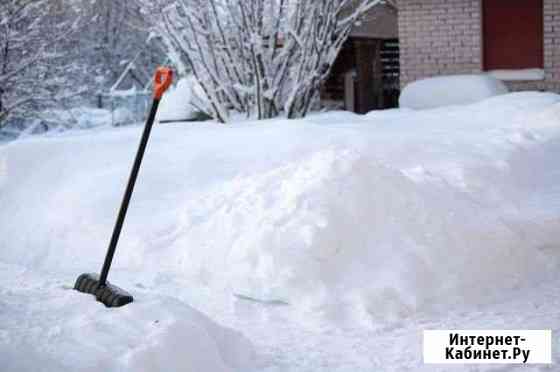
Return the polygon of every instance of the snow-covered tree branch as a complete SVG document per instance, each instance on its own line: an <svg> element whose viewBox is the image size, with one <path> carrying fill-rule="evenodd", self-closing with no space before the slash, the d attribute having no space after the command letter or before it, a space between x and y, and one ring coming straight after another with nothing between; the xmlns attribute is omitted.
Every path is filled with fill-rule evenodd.
<svg viewBox="0 0 560 372"><path fill-rule="evenodd" d="M11 117L25 118L34 106L40 106L47 102L60 98L60 90L66 86L61 81L61 71L68 72L67 68L71 62L65 62L61 56L62 49L57 45L67 38L75 29L75 23L66 19L67 14L61 15L60 12L66 12L67 8L64 0L3 0L0 4L0 127ZM63 15L64 21L56 16Z"/></svg>
<svg viewBox="0 0 560 372"><path fill-rule="evenodd" d="M134 63L134 73L140 76L134 76L139 84L146 80L151 80L151 76L156 65L165 62L165 58L159 51L154 49L152 44L146 42L150 33L149 26L141 12L140 6L134 1L96 0L79 1L88 21L84 26L80 40L82 47L80 58L93 80L88 81L88 85L96 91L106 90L115 85L118 79L129 64Z"/></svg>
<svg viewBox="0 0 560 372"><path fill-rule="evenodd" d="M290 118L305 117L317 100L320 86L327 77L336 58L356 21L375 6L387 2L382 0L178 0L174 1L162 0L151 1L143 0L150 14L157 15L154 25L175 49L179 50L200 84L209 101L209 114L221 122L227 122L231 111L241 112L258 119L269 118L283 114Z"/></svg>

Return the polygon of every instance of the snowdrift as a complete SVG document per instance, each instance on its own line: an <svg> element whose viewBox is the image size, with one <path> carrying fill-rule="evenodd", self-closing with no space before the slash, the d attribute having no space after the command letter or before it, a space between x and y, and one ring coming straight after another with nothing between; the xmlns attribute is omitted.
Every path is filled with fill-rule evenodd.
<svg viewBox="0 0 560 372"><path fill-rule="evenodd" d="M560 204L560 175L555 164L560 148L560 95L535 93L519 93L493 98L475 105L417 112L402 110L375 112L363 117L347 113L320 114L305 120L239 124L232 126L182 124L156 127L133 201L114 266L115 274L122 278L134 275L149 287L165 286L165 277L181 278L193 286L207 286L266 300L280 300L307 311L368 322L377 319L395 319L450 303L481 303L499 291L553 278L559 267L558 237ZM99 267L141 128L109 129L91 136L82 133L24 140L0 147L0 262L48 271L58 270L71 282L78 273Z"/></svg>
<svg viewBox="0 0 560 372"><path fill-rule="evenodd" d="M55 277L56 273L43 273L39 275L21 267L0 264L0 322L0 350L3 371L102 371L113 372L126 370L138 372L143 371L194 371L231 372L247 368L253 356L253 349L249 342L239 333L219 326L191 307L172 298L149 295L145 295L131 306L114 311L97 304L91 296L80 295Z"/></svg>
<svg viewBox="0 0 560 372"><path fill-rule="evenodd" d="M401 108L416 109L430 109L454 105L467 105L482 101L488 98L505 94L509 91L505 84L492 75L484 75L458 75L442 76L424 79L413 82L407 85L404 89L399 99L399 104Z"/></svg>

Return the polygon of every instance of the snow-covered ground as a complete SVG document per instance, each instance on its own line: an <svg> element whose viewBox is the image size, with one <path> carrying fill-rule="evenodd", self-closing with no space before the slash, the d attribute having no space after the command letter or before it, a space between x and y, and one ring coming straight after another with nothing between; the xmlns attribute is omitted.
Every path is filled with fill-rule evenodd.
<svg viewBox="0 0 560 372"><path fill-rule="evenodd" d="M271 120L263 123L162 125L155 127L110 277L111 281L132 292L137 302L122 309L108 310L82 294L69 290L78 274L99 269L141 130L137 127L71 132L16 141L0 147L0 357L10 370L101 370L310 371L510 371L515 367L439 367L422 365L422 329L554 329L553 358L558 361L560 321L559 238L560 210L560 95L537 93L517 93L489 99L478 104L423 111L399 110L376 112L363 116L340 112L315 115L300 121ZM522 370L555 370L539 366Z"/></svg>

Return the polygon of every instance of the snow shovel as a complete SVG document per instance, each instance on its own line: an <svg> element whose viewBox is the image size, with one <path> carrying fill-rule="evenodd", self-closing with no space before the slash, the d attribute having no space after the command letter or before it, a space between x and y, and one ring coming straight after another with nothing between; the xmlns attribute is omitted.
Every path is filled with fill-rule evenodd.
<svg viewBox="0 0 560 372"><path fill-rule="evenodd" d="M136 181L157 111L161 98L172 82L173 74L171 69L162 67L157 69L155 76L153 105L144 129L136 156L114 228L103 266L100 275L94 274L83 274L79 276L73 288L81 292L94 295L98 301L103 303L106 307L120 307L133 302L133 298L131 294L107 281L107 277L109 272L126 215Z"/></svg>

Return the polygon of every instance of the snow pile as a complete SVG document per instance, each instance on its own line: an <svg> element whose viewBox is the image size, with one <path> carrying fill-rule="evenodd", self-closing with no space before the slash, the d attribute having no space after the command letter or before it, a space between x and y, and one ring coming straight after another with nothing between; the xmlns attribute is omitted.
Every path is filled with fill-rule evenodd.
<svg viewBox="0 0 560 372"><path fill-rule="evenodd" d="M88 107L78 107L66 110L50 110L44 114L48 121L54 123L68 123L72 128L79 129L88 129L103 126L109 126L112 122L111 111L107 109L103 109Z"/></svg>
<svg viewBox="0 0 560 372"><path fill-rule="evenodd" d="M497 293L555 279L560 265L560 253L557 249L560 208L560 177L556 164L560 145L560 95L537 93L518 93L495 97L473 105L419 111L395 110L359 116L341 112L316 115L300 121L274 120L262 123L165 125L155 127L114 264L114 282L128 289L141 282L141 286L133 292L140 303L125 311L144 311L143 303L154 299L153 291L161 291L176 298L185 298L190 291L206 288L213 293L235 293L265 301L291 304L297 311L360 324L402 319L413 314L468 304L485 303ZM0 147L0 261L9 269L24 267L34 271L58 272L57 277L70 285L79 273L91 271L100 265L142 128L130 127L103 130L93 135L70 133L50 138L32 138ZM70 290L60 304L82 300ZM40 298L46 316L56 304ZM16 287L1 279L3 291ZM118 331L122 338L128 337L128 330ZM55 299L56 288L47 287Z"/></svg>
<svg viewBox="0 0 560 372"><path fill-rule="evenodd" d="M6 371L95 371L196 371L230 372L245 369L253 356L252 348L248 341L237 332L218 326L202 314L181 302L170 298L146 295L132 305L116 310L110 310L95 302L92 296L80 294L53 277L52 273L35 274L29 270L0 263L0 324L0 353L2 357L2 369Z"/></svg>
<svg viewBox="0 0 560 372"><path fill-rule="evenodd" d="M20 138L39 135L47 133L52 134L60 133L72 129L84 129L101 128L106 126L110 126L113 122L118 123L130 123L130 119L131 115L130 110L121 108L117 110L112 114L110 110L84 106L65 110L60 109L56 110L52 109L42 112L40 119L36 119L25 123L21 122L20 125L10 125L0 128L0 143Z"/></svg>
<svg viewBox="0 0 560 372"><path fill-rule="evenodd" d="M499 80L489 75L456 75L452 76L443 76L425 79L411 83L404 88L399 100L400 107L414 109L427 109L455 105L463 105L475 103L491 97L504 94L508 92L508 88Z"/></svg>

